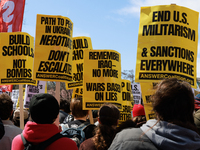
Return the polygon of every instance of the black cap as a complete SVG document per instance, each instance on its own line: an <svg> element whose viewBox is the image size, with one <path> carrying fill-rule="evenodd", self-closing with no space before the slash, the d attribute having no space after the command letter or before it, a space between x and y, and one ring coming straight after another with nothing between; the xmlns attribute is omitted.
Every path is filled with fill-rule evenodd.
<svg viewBox="0 0 200 150"><path fill-rule="evenodd" d="M43 93L39 93L41 94L37 94L32 97L30 103L29 107L30 111L30 114L33 121L39 124L52 124L57 117L57 116L59 112L59 105L57 101L54 96L53 96L49 94Z"/></svg>

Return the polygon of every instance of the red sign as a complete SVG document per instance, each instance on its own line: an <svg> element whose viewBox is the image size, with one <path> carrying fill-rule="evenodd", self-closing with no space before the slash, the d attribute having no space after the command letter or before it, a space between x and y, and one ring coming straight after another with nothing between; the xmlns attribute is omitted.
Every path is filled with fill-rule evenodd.
<svg viewBox="0 0 200 150"><path fill-rule="evenodd" d="M0 3L0 32L14 32L21 31L23 18L25 2L25 0L1 0Z"/></svg>
<svg viewBox="0 0 200 150"><path fill-rule="evenodd" d="M0 90L3 92L12 92L13 85L0 85Z"/></svg>

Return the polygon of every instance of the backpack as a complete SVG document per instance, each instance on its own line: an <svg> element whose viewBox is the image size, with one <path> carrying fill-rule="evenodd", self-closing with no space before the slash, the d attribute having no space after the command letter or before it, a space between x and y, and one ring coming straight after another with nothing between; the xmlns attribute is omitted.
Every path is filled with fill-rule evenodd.
<svg viewBox="0 0 200 150"><path fill-rule="evenodd" d="M21 138L23 142L24 146L24 150L43 150L48 146L58 139L64 137L62 134L58 133L51 137L45 141L40 143L37 145L35 145L25 139L22 133L21 134Z"/></svg>
<svg viewBox="0 0 200 150"><path fill-rule="evenodd" d="M85 134L84 129L88 127L90 124L89 122L85 122L83 123L76 128L69 127L68 124L66 124L62 125L62 129L64 130L60 131L62 132L60 133L66 137L70 138L71 140L75 141L76 144L79 149L80 144L85 140Z"/></svg>

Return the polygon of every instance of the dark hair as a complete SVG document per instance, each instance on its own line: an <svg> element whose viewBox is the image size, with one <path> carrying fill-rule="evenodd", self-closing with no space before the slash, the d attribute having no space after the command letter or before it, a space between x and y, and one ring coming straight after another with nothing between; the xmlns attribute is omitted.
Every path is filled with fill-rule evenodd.
<svg viewBox="0 0 200 150"><path fill-rule="evenodd" d="M119 116L120 118L120 113L118 109L115 105L109 103L105 103L107 104L102 105L99 111L99 117L100 123L98 127L96 129L96 133L93 139L95 146L97 150L103 150L108 149L112 142L116 134L116 128L115 130L114 126L116 127L118 122Z"/></svg>
<svg viewBox="0 0 200 150"><path fill-rule="evenodd" d="M62 98L60 98L60 107L59 108L64 110L64 112L69 113L70 113L70 101L68 100L66 100Z"/></svg>
<svg viewBox="0 0 200 150"><path fill-rule="evenodd" d="M137 128L141 127L145 122L146 124L146 116L137 116L133 118L133 122L135 123L135 127Z"/></svg>
<svg viewBox="0 0 200 150"><path fill-rule="evenodd" d="M83 110L82 107L82 97L76 97L78 98L73 98L71 101L70 107L72 114L75 118L78 118L87 116L88 112L88 110Z"/></svg>
<svg viewBox="0 0 200 150"><path fill-rule="evenodd" d="M173 78L169 78L171 79L166 79L160 82L157 86L156 92L151 97L152 102L153 106L153 110L156 112L158 120L166 121L177 125L197 131L194 124L194 120L193 116L194 110L194 96L191 87L188 82L177 80L179 79Z"/></svg>
<svg viewBox="0 0 200 150"><path fill-rule="evenodd" d="M116 133L117 133L127 128L131 128L136 127L136 123L134 122L132 121L134 120L127 120L125 121L120 124L119 125L116 129Z"/></svg>
<svg viewBox="0 0 200 150"><path fill-rule="evenodd" d="M13 110L13 103L10 96L7 94L4 93L0 95L0 117L2 120L6 120L13 114L11 114Z"/></svg>

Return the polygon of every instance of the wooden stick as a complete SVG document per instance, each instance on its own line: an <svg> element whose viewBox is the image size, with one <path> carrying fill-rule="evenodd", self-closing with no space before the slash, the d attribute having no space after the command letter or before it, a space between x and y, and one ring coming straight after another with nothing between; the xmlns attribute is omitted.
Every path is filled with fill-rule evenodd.
<svg viewBox="0 0 200 150"><path fill-rule="evenodd" d="M89 116L90 124L94 124L93 116L92 111L93 110L89 110Z"/></svg>
<svg viewBox="0 0 200 150"><path fill-rule="evenodd" d="M24 127L24 111L23 106L24 108L23 104L24 106L23 99L23 85L19 85L19 100L20 114L20 127L23 131Z"/></svg>
<svg viewBox="0 0 200 150"><path fill-rule="evenodd" d="M57 100L60 106L60 82L56 82L56 88L55 93L55 97ZM59 128L59 113L55 122L55 123Z"/></svg>

